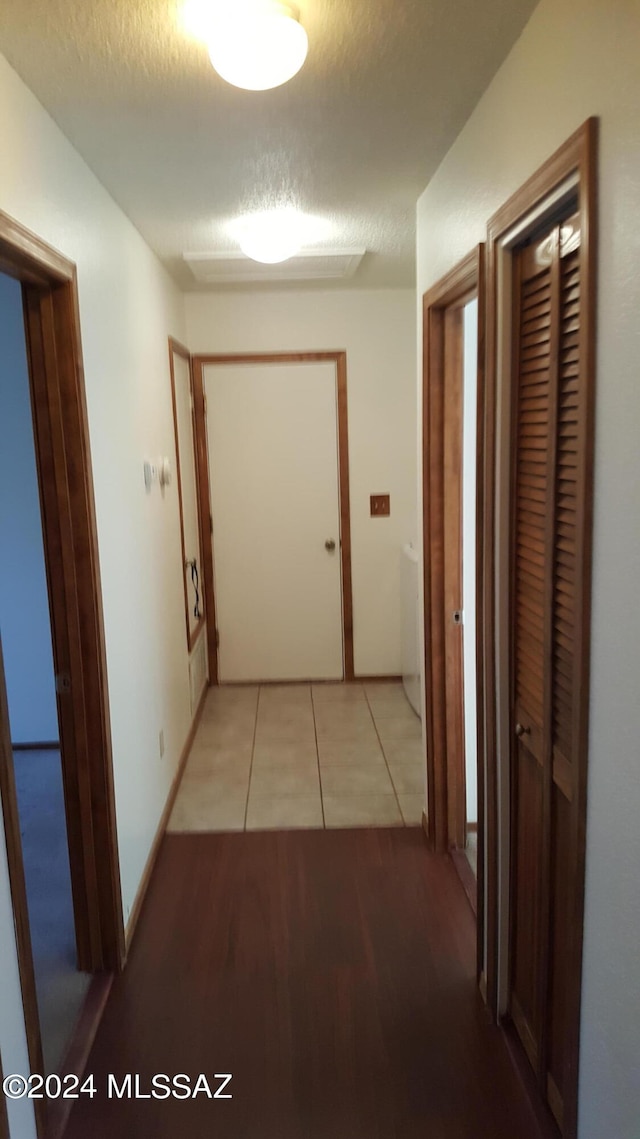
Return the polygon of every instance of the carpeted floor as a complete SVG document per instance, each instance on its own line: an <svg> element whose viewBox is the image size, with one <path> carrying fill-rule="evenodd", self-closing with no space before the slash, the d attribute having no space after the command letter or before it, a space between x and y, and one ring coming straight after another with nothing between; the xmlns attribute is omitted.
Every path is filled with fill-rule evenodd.
<svg viewBox="0 0 640 1139"><path fill-rule="evenodd" d="M77 971L74 926L60 756L57 750L14 751L14 763L36 983L46 1073L55 1071L63 1058L91 978Z"/></svg>

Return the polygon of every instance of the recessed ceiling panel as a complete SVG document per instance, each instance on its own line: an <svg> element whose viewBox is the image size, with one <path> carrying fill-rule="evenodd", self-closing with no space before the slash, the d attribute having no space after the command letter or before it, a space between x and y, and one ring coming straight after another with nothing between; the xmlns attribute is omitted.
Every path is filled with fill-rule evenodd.
<svg viewBox="0 0 640 1139"><path fill-rule="evenodd" d="M275 264L264 264L251 260L242 254L230 253L184 253L184 259L198 283L217 287L225 284L308 281L317 280L344 280L355 275L366 250L327 250L308 250L283 262Z"/></svg>

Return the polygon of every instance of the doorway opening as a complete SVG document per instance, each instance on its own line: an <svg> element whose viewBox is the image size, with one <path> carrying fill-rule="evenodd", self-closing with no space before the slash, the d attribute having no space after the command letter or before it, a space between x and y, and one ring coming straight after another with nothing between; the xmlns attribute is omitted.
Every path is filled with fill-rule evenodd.
<svg viewBox="0 0 640 1139"><path fill-rule="evenodd" d="M427 833L433 850L451 853L474 911L481 900L483 863L482 822L483 781L478 774L478 683L476 626L479 532L477 464L482 390L483 247L479 247L424 296L424 347L423 418L425 662L428 808Z"/></svg>
<svg viewBox="0 0 640 1139"><path fill-rule="evenodd" d="M20 284L0 272L0 319L2 354L0 361L0 542L3 552L0 568L0 617L14 769L45 1074L58 1069L88 988L89 976L78 970L75 923L72 894L49 607L48 599L21 291Z"/></svg>
<svg viewBox="0 0 640 1139"><path fill-rule="evenodd" d="M0 789L23 1006L31 1073L44 1074L53 1067L64 1073L75 1026L66 1025L55 1045L42 1040L47 1018L41 1016L34 973L40 938L31 888L31 908L28 901L34 861L40 874L44 859L63 867L67 851L78 971L96 975L91 984L93 1005L98 1008L112 972L123 967L125 952L115 822L104 639L93 494L81 354L75 266L12 219L0 213L0 269L22 293L13 297L23 326L35 460L50 622L49 627L57 725L44 733L56 738L33 740L45 730L35 725L22 741L60 745L42 753L39 776L33 766L24 780L20 769L28 766L28 752L18 752L18 795L11 735L20 743L20 712L16 699L11 723L4 666L0 656ZM49 760L59 754L60 764L55 817L56 859L49 845L33 859L24 806L27 798L35 799L56 769ZM43 1100L33 1100L39 1136L55 1116ZM22 646L28 654L34 648L27 624L35 601L35 590L28 599L29 611L23 614ZM60 829L66 821L67 843ZM83 1057L74 1054L74 1068Z"/></svg>

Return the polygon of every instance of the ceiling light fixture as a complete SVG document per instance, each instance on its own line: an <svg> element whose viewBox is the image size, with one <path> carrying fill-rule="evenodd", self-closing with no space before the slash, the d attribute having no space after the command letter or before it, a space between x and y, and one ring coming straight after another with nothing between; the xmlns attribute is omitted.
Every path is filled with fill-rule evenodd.
<svg viewBox="0 0 640 1139"><path fill-rule="evenodd" d="M306 58L308 47L308 36L299 21L299 12L292 4L271 0L216 0L187 0L183 17L187 26L204 40L208 48L212 65L222 78L234 86L250 90L265 90L279 86L292 78L301 68Z"/></svg>
<svg viewBox="0 0 640 1139"><path fill-rule="evenodd" d="M302 230L299 214L292 207L250 215L237 224L237 239L243 253L252 260L267 264L275 264L287 260L299 252L302 244Z"/></svg>

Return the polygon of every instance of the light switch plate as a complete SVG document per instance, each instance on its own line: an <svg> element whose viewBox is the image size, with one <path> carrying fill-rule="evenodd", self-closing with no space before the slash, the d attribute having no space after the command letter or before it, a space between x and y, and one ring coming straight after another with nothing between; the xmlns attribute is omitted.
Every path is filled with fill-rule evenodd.
<svg viewBox="0 0 640 1139"><path fill-rule="evenodd" d="M373 517L385 517L390 515L390 494L370 495L370 515Z"/></svg>

